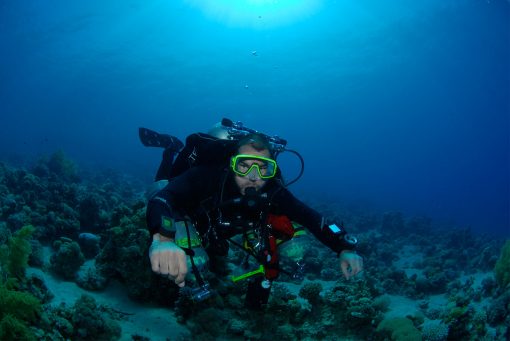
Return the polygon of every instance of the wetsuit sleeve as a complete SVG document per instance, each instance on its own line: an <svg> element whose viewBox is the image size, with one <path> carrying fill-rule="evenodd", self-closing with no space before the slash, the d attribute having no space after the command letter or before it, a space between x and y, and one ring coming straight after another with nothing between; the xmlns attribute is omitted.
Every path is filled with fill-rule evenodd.
<svg viewBox="0 0 510 341"><path fill-rule="evenodd" d="M146 218L147 226L152 236L153 234L158 233L166 237L173 238L175 237L175 221L178 214L174 211L160 192L148 202L146 213Z"/></svg>
<svg viewBox="0 0 510 341"><path fill-rule="evenodd" d="M192 214L195 205L212 192L212 184L217 183L217 178L221 178L219 172L215 169L211 169L207 167L195 167L177 177L171 179L166 187L165 187L149 200L146 212L146 218L147 226L151 234L159 233L164 236L172 238L175 236L175 222L185 220L187 216Z"/></svg>
<svg viewBox="0 0 510 341"><path fill-rule="evenodd" d="M305 204L296 198L287 189L282 189L275 195L274 202L276 203L279 213L287 216L293 221L304 226L323 244L335 252L339 253L345 250L354 250L355 246L346 242L343 238L336 235L326 226L326 219L318 212Z"/></svg>

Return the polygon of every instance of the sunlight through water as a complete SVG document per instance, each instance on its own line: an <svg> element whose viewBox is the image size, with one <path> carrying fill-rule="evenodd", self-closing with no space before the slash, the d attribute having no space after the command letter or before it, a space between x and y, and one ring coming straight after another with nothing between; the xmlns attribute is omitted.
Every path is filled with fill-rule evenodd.
<svg viewBox="0 0 510 341"><path fill-rule="evenodd" d="M219 21L229 26L242 27L247 27L259 29L264 29L291 24L302 19L309 17L318 11L321 7L323 0L186 0L186 2L199 9L207 16Z"/></svg>

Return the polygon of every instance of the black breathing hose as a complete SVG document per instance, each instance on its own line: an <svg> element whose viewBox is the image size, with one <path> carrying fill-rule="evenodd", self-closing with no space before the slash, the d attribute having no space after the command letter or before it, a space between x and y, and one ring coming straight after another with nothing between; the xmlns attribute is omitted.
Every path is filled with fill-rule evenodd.
<svg viewBox="0 0 510 341"><path fill-rule="evenodd" d="M287 183L284 184L284 187L287 187L296 182L300 179L304 172L304 166L305 166L303 157L296 151L290 149L286 149L283 151L287 151L292 153L296 155L299 159L301 163L301 169L297 177L291 181Z"/></svg>

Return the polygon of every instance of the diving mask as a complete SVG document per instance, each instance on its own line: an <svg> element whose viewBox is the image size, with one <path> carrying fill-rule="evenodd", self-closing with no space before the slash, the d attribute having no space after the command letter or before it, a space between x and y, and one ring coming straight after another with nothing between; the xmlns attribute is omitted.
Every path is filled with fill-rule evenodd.
<svg viewBox="0 0 510 341"><path fill-rule="evenodd" d="M231 160L231 167L234 172L235 173L241 176L254 176L256 171L260 179L268 179L272 178L276 175L277 169L277 164L275 160L265 157L254 155L240 154L235 156Z"/></svg>

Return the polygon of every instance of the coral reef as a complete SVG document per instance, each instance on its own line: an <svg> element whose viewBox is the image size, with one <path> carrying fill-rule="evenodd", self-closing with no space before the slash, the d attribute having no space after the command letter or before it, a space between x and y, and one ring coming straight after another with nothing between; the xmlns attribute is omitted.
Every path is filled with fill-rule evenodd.
<svg viewBox="0 0 510 341"><path fill-rule="evenodd" d="M76 340L116 340L120 338L121 332L120 325L116 321L123 318L118 313L103 305L99 305L91 296L86 295L82 295L72 306L68 307L64 304L54 307L48 307L41 322L37 331L39 339L63 340L67 339Z"/></svg>
<svg viewBox="0 0 510 341"><path fill-rule="evenodd" d="M77 300L72 310L71 321L75 331L74 335L76 340L88 340L92 339L111 340L117 339L120 335L120 327L117 323L110 319L106 318L99 313L99 308L94 299L89 296L84 295L79 299Z"/></svg>
<svg viewBox="0 0 510 341"><path fill-rule="evenodd" d="M34 231L33 226L27 225L16 232L8 241L8 245L2 245L0 249L0 259L2 266L9 277L17 277L19 278L24 276L26 267L28 266L28 261L31 250L30 239Z"/></svg>
<svg viewBox="0 0 510 341"><path fill-rule="evenodd" d="M391 339L395 341L405 341L422 340L422 336L419 330L414 326L412 321L407 318L402 317L400 318L393 318L384 320L378 325L377 330L379 333L388 335Z"/></svg>
<svg viewBox="0 0 510 341"><path fill-rule="evenodd" d="M41 310L41 304L39 300L28 292L19 291L22 282L25 278L25 271L28 264L28 260L31 249L29 240L33 232L33 226L26 226L16 232L12 237L7 240L7 244L2 245L0 251L0 339L5 340L35 340L35 336L28 326L35 321Z"/></svg>
<svg viewBox="0 0 510 341"><path fill-rule="evenodd" d="M440 320L426 320L421 327L423 341L444 341L447 339L449 331L449 326L444 323Z"/></svg>
<svg viewBox="0 0 510 341"><path fill-rule="evenodd" d="M64 152L61 150L52 154L49 158L46 163L48 171L50 176L54 176L64 181L69 182L75 182L79 181L78 171L75 163L66 157Z"/></svg>
<svg viewBox="0 0 510 341"><path fill-rule="evenodd" d="M89 291L103 290L112 280L120 282L132 299L173 308L176 319L197 339L336 339L409 340L421 338L425 340L482 339L505 340L510 337L509 243L492 237L476 235L468 229L450 225L436 225L431 219L421 216L408 217L397 211L382 214L347 208L318 200L315 206L336 220L350 222L349 231L360 237L358 251L363 257L366 268L362 276L350 281L342 279L337 258L313 238L306 236L290 240L280 246L281 275L274 283L269 302L263 312L247 310L244 306L247 282L232 283L227 276L244 264L246 253L232 247L229 257L215 261L214 272L204 274L214 293L208 300L198 303L168 279L152 274L148 260L149 235L145 227L144 204L137 193L142 192L121 174L108 171L85 174L61 152L40 160L29 170L0 165L0 339L86 339L111 340L119 338L120 330L114 320L123 319L120 314L86 296L56 307L49 304L53 296L44 283L43 278L26 271L27 266L39 268L37 273L49 270ZM395 302L405 299L415 304L405 313L395 316ZM191 278L187 289L197 287ZM146 336L132 335L132 339L144 339Z"/></svg>
<svg viewBox="0 0 510 341"><path fill-rule="evenodd" d="M496 264L494 270L497 282L502 288L506 288L510 283L510 240L507 240L501 251L501 255Z"/></svg>
<svg viewBox="0 0 510 341"><path fill-rule="evenodd" d="M87 290L92 291L98 291L104 289L108 285L108 280L95 266L92 261L91 264L88 266L85 265L80 268L76 274L75 279L76 283L81 287Z"/></svg>
<svg viewBox="0 0 510 341"><path fill-rule="evenodd" d="M53 246L55 251L50 260L51 268L55 273L67 280L73 280L77 271L85 261L84 257L77 242L74 241L68 238L63 237L54 242Z"/></svg>
<svg viewBox="0 0 510 341"><path fill-rule="evenodd" d="M18 291L13 289L9 289L6 285L0 283L0 339L5 340L12 339L10 340L32 338L32 332L28 329L28 324L35 322L41 310L41 304L39 300L33 296L27 293Z"/></svg>
<svg viewBox="0 0 510 341"><path fill-rule="evenodd" d="M317 305L322 301L320 294L323 288L321 284L317 282L312 282L306 284L300 289L299 296L305 298L312 306Z"/></svg>
<svg viewBox="0 0 510 341"><path fill-rule="evenodd" d="M134 209L138 212L130 218L126 217L121 219L118 226L113 227L105 233L106 242L100 253L96 258L96 266L105 278L115 278L125 283L130 297L142 299L142 297L146 298L148 286L150 286L152 275L148 261L148 250L150 238L147 229L144 228L143 213L141 207Z"/></svg>

